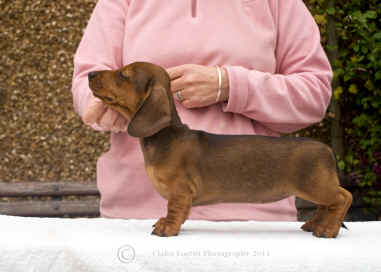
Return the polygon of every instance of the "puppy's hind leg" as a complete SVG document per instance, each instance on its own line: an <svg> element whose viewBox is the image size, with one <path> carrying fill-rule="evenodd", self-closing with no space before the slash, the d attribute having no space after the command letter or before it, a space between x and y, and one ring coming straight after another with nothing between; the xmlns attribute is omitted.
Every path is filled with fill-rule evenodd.
<svg viewBox="0 0 381 272"><path fill-rule="evenodd" d="M352 202L352 194L338 185L339 183L336 173L329 179L323 180L323 182L316 180L316 179L302 190L299 190L296 195L306 200L316 203L319 207L316 215L302 226L303 230L312 231L315 236L320 237L333 238L338 235L342 222Z"/></svg>

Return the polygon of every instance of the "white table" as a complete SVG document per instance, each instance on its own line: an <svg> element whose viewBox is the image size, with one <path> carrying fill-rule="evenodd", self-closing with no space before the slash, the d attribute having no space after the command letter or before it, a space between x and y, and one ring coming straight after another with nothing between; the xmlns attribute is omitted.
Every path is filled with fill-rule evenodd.
<svg viewBox="0 0 381 272"><path fill-rule="evenodd" d="M309 233L300 230L301 222L262 222L254 221L216 222L193 220L188 220L183 226L179 236L165 238L151 235L152 225L157 220L129 220L97 218L93 219L69 219L18 217L0 215L0 271L25 272L92 271L124 271L132 272L139 271L254 271L346 271L377 272L381 271L381 222L347 222L348 230L342 229L337 239L316 238Z"/></svg>

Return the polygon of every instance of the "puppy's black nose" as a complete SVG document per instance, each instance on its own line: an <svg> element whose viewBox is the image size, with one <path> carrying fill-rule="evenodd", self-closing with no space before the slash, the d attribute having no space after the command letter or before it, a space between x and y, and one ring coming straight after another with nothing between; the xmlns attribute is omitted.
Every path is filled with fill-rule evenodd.
<svg viewBox="0 0 381 272"><path fill-rule="evenodd" d="M88 79L91 80L96 77L97 73L98 72L90 72L88 75Z"/></svg>

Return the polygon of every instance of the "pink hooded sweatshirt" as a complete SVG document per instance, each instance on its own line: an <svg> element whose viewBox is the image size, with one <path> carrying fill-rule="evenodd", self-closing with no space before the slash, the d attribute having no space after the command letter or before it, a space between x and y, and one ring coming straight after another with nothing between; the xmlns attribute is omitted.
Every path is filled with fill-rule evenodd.
<svg viewBox="0 0 381 272"><path fill-rule="evenodd" d="M117 69L132 62L139 61L151 62L167 68L184 64L219 65L227 69L230 86L229 101L202 108L188 109L175 102L180 118L191 128L219 134L256 134L277 136L304 128L321 120L324 116L331 97L331 67L320 43L320 33L315 21L301 0L99 0L89 22L75 56L72 92L76 111L82 116L92 95L88 85L88 73L97 70ZM97 165L97 185L101 194L100 211L102 217L121 218L155 218L167 216L166 201L154 189L145 172L143 158L138 140L125 133L112 133L110 150L99 158ZM295 197L290 197L277 202L265 204L237 203L223 203L193 207L189 219L223 220L265 220L296 221Z"/></svg>

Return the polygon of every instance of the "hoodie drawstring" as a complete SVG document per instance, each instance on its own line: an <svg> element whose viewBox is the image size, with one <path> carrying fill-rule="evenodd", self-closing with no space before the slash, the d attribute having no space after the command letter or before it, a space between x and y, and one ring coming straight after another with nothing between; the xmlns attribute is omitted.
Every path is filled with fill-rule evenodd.
<svg viewBox="0 0 381 272"><path fill-rule="evenodd" d="M191 0L191 14L192 18L198 17L197 16L197 0Z"/></svg>

